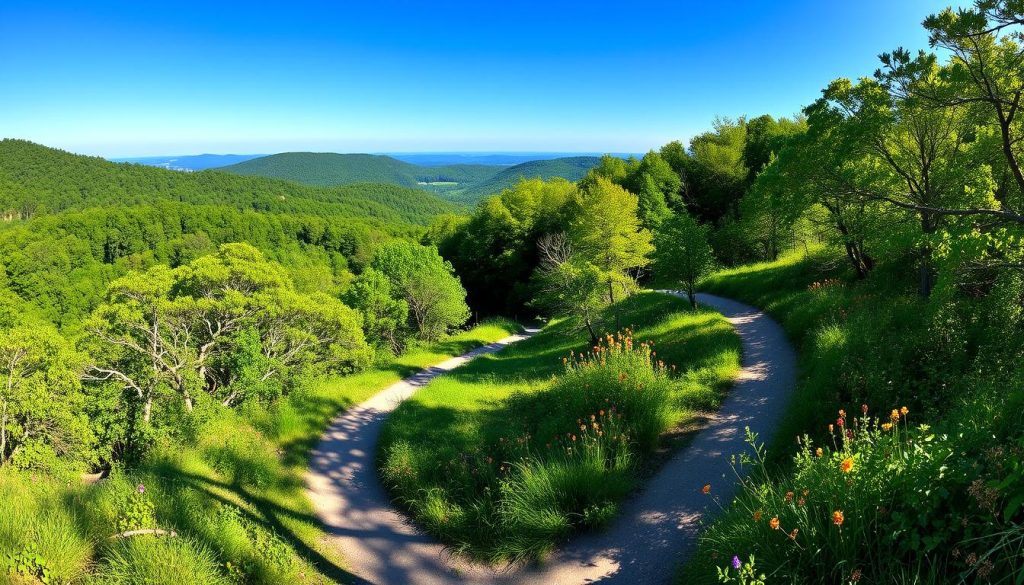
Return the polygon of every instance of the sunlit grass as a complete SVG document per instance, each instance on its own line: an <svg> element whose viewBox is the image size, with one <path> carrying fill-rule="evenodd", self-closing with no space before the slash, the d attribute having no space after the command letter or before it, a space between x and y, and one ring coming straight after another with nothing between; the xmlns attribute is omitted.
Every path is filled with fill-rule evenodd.
<svg viewBox="0 0 1024 585"><path fill-rule="evenodd" d="M434 344L415 347L401 357L385 360L361 374L318 380L268 408L253 404L234 411L209 404L197 409L185 441L160 441L142 463L129 471L115 467L109 478L89 487L70 477L54 477L0 468L0 559L25 552L37 553L42 562L38 574L18 576L31 582L46 569L56 583L222 583L239 582L259 584L349 582L340 552L322 543L323 532L306 497L303 478L309 450L334 415L417 370L516 332L519 327L510 321L491 321ZM134 517L133 501L145 500L152 504L153 516L134 528L156 528L176 531L175 537L137 536L122 540L110 538ZM0 563L0 583L13 578ZM145 494L136 493L141 484Z"/></svg>
<svg viewBox="0 0 1024 585"><path fill-rule="evenodd" d="M597 415L600 405L588 403L590 393L558 390L555 377L566 372L562 360L567 354L590 350L586 334L565 320L553 323L532 338L438 378L397 409L386 424L381 445L382 473L400 502L428 530L459 550L490 561L540 556L578 527L600 525L614 514L615 503L633 488L639 460L614 461L588 452L584 457L547 456L552 433L576 429L576 418ZM696 411L714 408L739 367L739 340L729 323L718 313L704 309L693 312L683 300L656 293L641 293L618 306L622 326L632 328L636 342L653 341L656 361L677 366L665 386L665 414L657 420L658 432L691 420ZM622 366L632 377L644 375L640 365ZM636 411L636 418L649 413Z"/></svg>

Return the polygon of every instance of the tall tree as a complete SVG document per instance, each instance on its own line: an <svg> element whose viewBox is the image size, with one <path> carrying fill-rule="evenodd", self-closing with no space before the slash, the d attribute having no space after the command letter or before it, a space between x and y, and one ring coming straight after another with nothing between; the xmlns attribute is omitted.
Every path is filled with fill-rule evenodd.
<svg viewBox="0 0 1024 585"><path fill-rule="evenodd" d="M660 280L681 285L686 291L692 307L697 308L696 285L700 278L709 272L713 265L713 254L708 241L709 226L699 223L687 214L678 213L664 222L654 238L653 268L655 276Z"/></svg>
<svg viewBox="0 0 1024 585"><path fill-rule="evenodd" d="M652 249L650 232L642 227L638 216L639 198L604 177L599 177L576 197L574 215L568 234L575 253L602 271L610 304L616 301L616 289L626 295L634 288L637 271L649 263L648 255Z"/></svg>

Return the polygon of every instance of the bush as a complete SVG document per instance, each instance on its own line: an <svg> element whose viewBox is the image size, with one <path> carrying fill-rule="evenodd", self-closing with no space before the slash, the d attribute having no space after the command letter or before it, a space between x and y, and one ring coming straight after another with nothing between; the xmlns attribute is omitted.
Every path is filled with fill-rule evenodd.
<svg viewBox="0 0 1024 585"><path fill-rule="evenodd" d="M911 567L916 580L927 576L958 575L962 580L974 575L984 580L1001 575L1024 575L1020 553L1020 523L1003 514L1007 494L985 480L978 464L962 457L962 438L936 432L926 424L911 426L905 406L874 418L864 404L856 417L843 412L828 427L825 443L818 447L807 435L801 438L792 473L778 475L765 466L764 450L752 435L747 436L754 454L740 457L740 465L752 468L741 482L741 492L701 538L700 548L686 578L696 582L714 582L713 576L733 555L753 555L774 583L800 583L891 582L902 568Z"/></svg>
<svg viewBox="0 0 1024 585"><path fill-rule="evenodd" d="M104 561L98 569L96 581L103 585L136 585L142 583L149 585L176 585L182 583L200 583L208 585L227 585L231 582L220 573L214 556L210 550L188 538L141 536L117 541L108 548Z"/></svg>

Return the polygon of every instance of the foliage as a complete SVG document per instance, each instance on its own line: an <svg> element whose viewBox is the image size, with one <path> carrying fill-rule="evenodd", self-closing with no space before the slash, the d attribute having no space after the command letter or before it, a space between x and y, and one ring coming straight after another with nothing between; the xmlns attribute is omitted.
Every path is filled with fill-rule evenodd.
<svg viewBox="0 0 1024 585"><path fill-rule="evenodd" d="M708 243L708 227L698 223L685 212L680 212L667 220L655 235L654 242L654 252L652 258L654 278L661 282L681 285L687 292L691 305L696 307L695 289L698 281L711 270L714 260L712 251Z"/></svg>
<svg viewBox="0 0 1024 585"><path fill-rule="evenodd" d="M78 374L81 358L50 324L29 322L0 332L0 374L6 381L0 388L0 465L11 464L20 468L59 471L67 464L78 467L94 462L95 440L83 411L86 397L81 387Z"/></svg>
<svg viewBox="0 0 1024 585"><path fill-rule="evenodd" d="M404 301L408 308L408 320L421 339L433 341L438 339L464 324L470 316L465 300L466 292L450 264L441 257L435 248L408 242L393 242L378 248L370 267L389 278L391 289L398 299Z"/></svg>

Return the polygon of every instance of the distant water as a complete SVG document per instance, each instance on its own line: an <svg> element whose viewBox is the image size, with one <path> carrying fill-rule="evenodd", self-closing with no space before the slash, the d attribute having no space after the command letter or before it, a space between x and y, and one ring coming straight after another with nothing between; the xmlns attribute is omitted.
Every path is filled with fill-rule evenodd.
<svg viewBox="0 0 1024 585"><path fill-rule="evenodd" d="M108 159L113 162L134 163L182 171L196 171L226 166L265 156L261 154L242 155L228 154L223 155L211 154L202 154L198 155L166 156L125 158L116 158Z"/></svg>
<svg viewBox="0 0 1024 585"><path fill-rule="evenodd" d="M503 153L473 152L452 152L424 153L380 153L402 161L423 166L438 166L456 164L503 165L509 166L537 160L546 160L569 157L590 156L600 156L606 153L584 152L525 152ZM609 153L624 159L633 156L640 158L643 154L625 153Z"/></svg>

